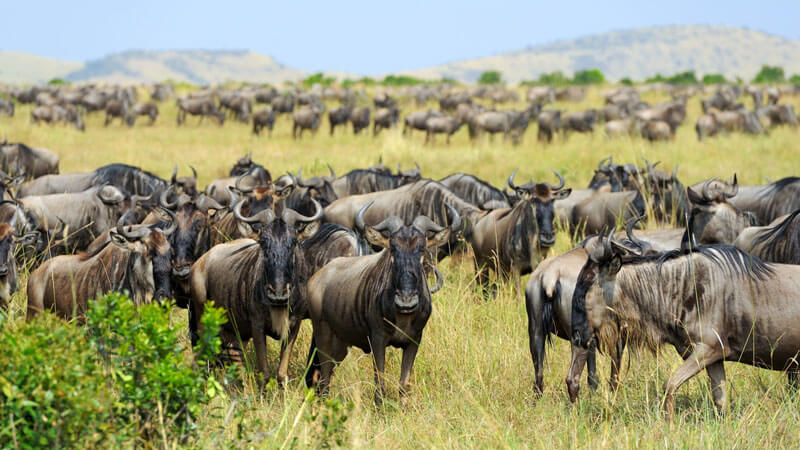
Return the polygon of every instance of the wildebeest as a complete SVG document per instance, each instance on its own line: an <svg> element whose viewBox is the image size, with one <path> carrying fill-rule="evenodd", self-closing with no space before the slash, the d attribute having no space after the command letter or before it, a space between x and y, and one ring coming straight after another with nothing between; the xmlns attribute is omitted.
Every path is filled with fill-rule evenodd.
<svg viewBox="0 0 800 450"><path fill-rule="evenodd" d="M800 221L798 217L800 209L791 214L777 219L772 223L766 226L749 227L742 230L734 242L734 246L766 262L772 262L786 264L800 264Z"/></svg>
<svg viewBox="0 0 800 450"><path fill-rule="evenodd" d="M0 168L4 171L10 174L21 174L28 180L51 174L58 174L60 158L56 153L50 150L42 148L30 147L22 143L9 143L5 140L0 145Z"/></svg>
<svg viewBox="0 0 800 450"><path fill-rule="evenodd" d="M445 116L441 117L431 117L425 121L426 139L426 143L433 142L436 134L442 133L447 135L446 141L449 145L451 136L462 126L462 122L455 118L450 116Z"/></svg>
<svg viewBox="0 0 800 450"><path fill-rule="evenodd" d="M113 99L106 102L105 113L105 117L104 126L108 126L112 122L114 118L119 118L121 122L124 122L129 127L133 127L135 120L135 115L130 114L128 101Z"/></svg>
<svg viewBox="0 0 800 450"><path fill-rule="evenodd" d="M796 128L798 125L798 120L792 105L788 104L783 104L781 105L769 105L758 109L756 112L757 117L761 120L762 124L765 128L769 128L780 125L787 125L792 128Z"/></svg>
<svg viewBox="0 0 800 450"><path fill-rule="evenodd" d="M350 346L356 346L368 353L373 352L376 388L375 402L381 404L385 393L383 377L386 347L391 346L403 349L400 383L402 394L410 388L410 375L422 337L422 333L432 310L431 292L435 292L441 285L429 290L422 259L427 248L434 248L449 241L450 233L457 231L460 225L459 216L455 216L450 228L441 227L425 216L418 216L407 226L400 217L391 216L374 226L365 225L363 217L371 202L360 209L355 218L356 227L364 231L369 242L384 249L373 255L333 259L308 281L309 307L314 332L309 357L311 365L305 380L309 386L316 380L319 393L326 394L335 365L343 360Z"/></svg>
<svg viewBox="0 0 800 450"><path fill-rule="evenodd" d="M627 117L629 118L617 119L608 121L604 126L605 135L609 137L630 136L632 134L634 126L634 122L633 118Z"/></svg>
<svg viewBox="0 0 800 450"><path fill-rule="evenodd" d="M306 130L311 130L312 134L315 134L320 124L322 111L315 105L304 105L292 114L294 119L292 134L295 139L302 136L303 132Z"/></svg>
<svg viewBox="0 0 800 450"><path fill-rule="evenodd" d="M306 217L288 208L266 209L251 216L242 216L241 210L243 199L232 208L237 219L250 225L257 233L257 239L240 239L213 247L192 266L190 287L193 329L199 329L198 319L202 316L206 302L211 299L227 310L228 322L221 328L221 337L224 347L230 356L236 358L241 350L238 343L247 343L252 337L256 352L256 362L260 375L260 384L267 380L266 336L285 341L288 332L289 296L295 285L294 263L298 238L308 237L316 231L316 224L322 216L322 207L317 204L316 215ZM295 227L302 227L303 232L298 232Z"/></svg>
<svg viewBox="0 0 800 450"><path fill-rule="evenodd" d="M225 114L217 108L212 99L208 98L178 98L177 103L178 108L177 123L180 126L186 119L186 114L200 116L200 121L197 123L202 123L205 117L208 116L215 118L220 126L224 125L225 118Z"/></svg>
<svg viewBox="0 0 800 450"><path fill-rule="evenodd" d="M64 122L73 124L79 131L85 131L85 126L83 120L82 113L71 104L61 105L56 104L54 105L38 106L32 110L31 115L33 122L38 124L41 121L51 124L59 122Z"/></svg>
<svg viewBox="0 0 800 450"><path fill-rule="evenodd" d="M390 190L420 180L420 174L407 175L399 174L395 175L374 169L356 169L336 179L332 182L332 186L338 198L342 198L353 195L357 195L380 191Z"/></svg>
<svg viewBox="0 0 800 450"><path fill-rule="evenodd" d="M519 276L529 274L542 254L555 244L555 232L553 225L555 215L553 205L553 201L570 196L571 189L563 189L566 181L558 172L554 171L559 179L559 185L555 186L545 182L541 183L531 182L518 186L513 183L516 170L509 177L507 183L520 199L512 208L492 210L473 224L471 235L468 239L473 248L480 281L484 284L488 283L488 270L493 269L506 276L511 275L519 283Z"/></svg>
<svg viewBox="0 0 800 450"><path fill-rule="evenodd" d="M558 131L561 125L561 116L562 112L559 110L542 110L537 119L538 128L537 137L538 141L543 141L552 142L553 134Z"/></svg>
<svg viewBox="0 0 800 450"><path fill-rule="evenodd" d="M46 310L54 310L61 318L83 317L88 307L88 302L100 295L113 291L127 291L134 303L139 304L173 297L170 281L171 263L171 249L166 237L174 231L174 224L164 230L158 230L151 226L127 226L124 215L109 232L109 242L98 246L93 253L57 256L46 261L30 274L27 287L28 300L27 313L28 320Z"/></svg>
<svg viewBox="0 0 800 450"><path fill-rule="evenodd" d="M15 257L15 251L18 246L28 245L35 243L40 234L34 232L24 233L20 233L18 221L18 217L15 213L9 222L0 223L0 310L7 311L8 306L12 296L16 291L18 287L18 275ZM4 203L9 201L5 200Z"/></svg>
<svg viewBox="0 0 800 450"><path fill-rule="evenodd" d="M15 108L14 101L10 99L8 100L0 98L0 113L4 113L12 117L14 116Z"/></svg>
<svg viewBox="0 0 800 450"><path fill-rule="evenodd" d="M328 113L330 128L330 135L333 136L336 126L341 125L346 125L355 106L351 104L346 104L331 109Z"/></svg>
<svg viewBox="0 0 800 450"><path fill-rule="evenodd" d="M155 102L149 101L150 102L139 103L135 104L131 109L130 113L134 121L136 117L141 116L148 116L150 119L149 125L153 125L158 117L159 112L158 108Z"/></svg>
<svg viewBox="0 0 800 450"><path fill-rule="evenodd" d="M382 129L387 129L393 127L399 119L399 108L378 108L375 113L373 123L373 135L377 135Z"/></svg>
<svg viewBox="0 0 800 450"><path fill-rule="evenodd" d="M208 184L205 190L205 194L219 203L226 206L233 207L229 202L230 198L227 189L236 187L237 182L247 190L251 190L258 186L263 186L269 184L272 180L270 172L260 165L252 162L249 154L238 160L236 164L231 170L231 176L213 180ZM243 167L248 167L248 169L242 172Z"/></svg>
<svg viewBox="0 0 800 450"><path fill-rule="evenodd" d="M271 136L274 126L275 118L275 114L271 106L267 106L253 114L253 134L259 135L263 128L267 128L270 136Z"/></svg>
<svg viewBox="0 0 800 450"><path fill-rule="evenodd" d="M655 141L663 141L671 139L673 136L673 131L668 123L662 120L653 120L645 122L641 129L642 137L652 142Z"/></svg>
<svg viewBox="0 0 800 450"><path fill-rule="evenodd" d="M738 185L735 175L732 185L723 189L712 189L711 185L716 179L709 180L703 183L702 188L698 193L695 187L688 188L688 198L692 204L691 218L693 234L701 244L732 244L742 230L757 223L757 218L752 212L742 211L729 203L729 200L737 195Z"/></svg>
<svg viewBox="0 0 800 450"><path fill-rule="evenodd" d="M616 192L597 192L574 206L571 213L571 229L575 232L586 235L597 234L603 229L614 229L618 221L626 222L645 213L645 203L641 187L631 190Z"/></svg>
<svg viewBox="0 0 800 450"><path fill-rule="evenodd" d="M534 86L529 89L526 95L526 97L529 102L543 104L551 103L555 102L555 89L550 86Z"/></svg>
<svg viewBox="0 0 800 450"><path fill-rule="evenodd" d="M20 187L18 197L24 197L34 195L43 195L84 191L92 187L110 184L135 195L146 196L153 194L152 200L154 204L164 189L168 188L168 182L153 174L137 167L123 164L110 164L99 168L92 172L67 174L45 175L30 181Z"/></svg>
<svg viewBox="0 0 800 450"><path fill-rule="evenodd" d="M740 186L735 196L727 198L728 203L743 211L749 211L754 213L759 224L768 224L777 218L791 213L800 208L800 177L787 177L766 185L756 186Z"/></svg>
<svg viewBox="0 0 800 450"><path fill-rule="evenodd" d="M353 110L350 115L349 120L353 127L354 134L359 134L363 129L368 127L370 122L370 109L367 107L361 107Z"/></svg>
<svg viewBox="0 0 800 450"><path fill-rule="evenodd" d="M585 111L568 113L562 117L560 129L565 135L569 132L573 131L581 133L592 133L594 130L594 125L597 120L597 111L593 109Z"/></svg>
<svg viewBox="0 0 800 450"><path fill-rule="evenodd" d="M294 288L290 294L289 315L289 328L287 340L282 345L277 379L279 383L285 383L287 376L289 359L303 320L310 319L309 310L308 281L311 276L333 259L340 257L362 256L371 253L369 246L356 232L335 224L323 224L315 234L309 238L299 242L297 256L295 262L295 281Z"/></svg>
<svg viewBox="0 0 800 450"><path fill-rule="evenodd" d="M434 110L419 111L408 114L405 118L404 123L403 134L405 135L416 129L417 130L426 131L426 124L427 120L433 117L444 117L444 113Z"/></svg>
<svg viewBox="0 0 800 450"><path fill-rule="evenodd" d="M175 94L173 86L171 84L161 83L157 83L151 87L150 96L153 100L158 101L163 101L172 98Z"/></svg>
<svg viewBox="0 0 800 450"><path fill-rule="evenodd" d="M272 99L271 104L272 108L276 114L291 113L294 111L295 99L293 95L281 95Z"/></svg>
<svg viewBox="0 0 800 450"><path fill-rule="evenodd" d="M469 174L459 173L455 173L444 178L438 181L462 199L482 209L499 209L512 207L505 193L491 185L487 182Z"/></svg>
<svg viewBox="0 0 800 450"><path fill-rule="evenodd" d="M573 300L572 322L573 342L585 350L594 338L602 348L612 349L624 335L630 345L655 351L664 344L672 344L685 361L665 382L664 408L668 419L674 415L674 395L681 385L704 369L710 377L712 398L720 413L726 409L724 361L734 361L775 370L789 371L789 381L797 385L797 354L800 347L800 334L797 330L796 294L800 288L800 267L794 265L766 264L734 247L725 245L697 246L689 231L679 250L644 257L609 238L593 249L579 276Z"/></svg>

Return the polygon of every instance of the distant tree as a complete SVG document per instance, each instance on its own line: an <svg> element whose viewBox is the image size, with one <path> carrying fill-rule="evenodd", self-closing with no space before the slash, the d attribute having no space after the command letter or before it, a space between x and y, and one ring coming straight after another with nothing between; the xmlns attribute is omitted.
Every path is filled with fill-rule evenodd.
<svg viewBox="0 0 800 450"><path fill-rule="evenodd" d="M497 84L501 83L502 79L501 73L498 71L484 71L480 76L478 80L478 84Z"/></svg>
<svg viewBox="0 0 800 450"><path fill-rule="evenodd" d="M421 84L424 82L421 80L413 77L402 75L388 75L383 79L382 84L390 86L394 86L413 85Z"/></svg>
<svg viewBox="0 0 800 450"><path fill-rule="evenodd" d="M441 78L440 83L442 84L459 85L460 83L456 80L454 78L446 77L446 76Z"/></svg>
<svg viewBox="0 0 800 450"><path fill-rule="evenodd" d="M655 74L657 75L647 78L646 77L645 83L656 83L665 82L666 78L662 75L659 73Z"/></svg>
<svg viewBox="0 0 800 450"><path fill-rule="evenodd" d="M64 79L60 78L54 78L50 80L49 80L47 84L50 85L54 85L58 86L68 84Z"/></svg>
<svg viewBox="0 0 800 450"><path fill-rule="evenodd" d="M754 79L753 82L758 83L781 83L785 81L785 76L783 68L778 66L770 66L764 65Z"/></svg>
<svg viewBox="0 0 800 450"><path fill-rule="evenodd" d="M667 83L674 84L697 84L698 80L694 72L695 71L688 71L679 73L669 77L665 80Z"/></svg>
<svg viewBox="0 0 800 450"><path fill-rule="evenodd" d="M789 80L790 83L796 85L800 85L800 74L795 74L790 77Z"/></svg>
<svg viewBox="0 0 800 450"><path fill-rule="evenodd" d="M623 77L620 81L621 84L627 86L631 86L635 83L630 78L626 77L624 79Z"/></svg>
<svg viewBox="0 0 800 450"><path fill-rule="evenodd" d="M538 84L558 86L563 86L569 84L570 79L564 75L561 71L557 71L550 73L543 73L539 76Z"/></svg>
<svg viewBox="0 0 800 450"><path fill-rule="evenodd" d="M315 84L319 84L325 87L332 85L336 80L335 78L331 77L325 77L322 72L318 72L306 78L302 82L302 84L307 87L313 86Z"/></svg>
<svg viewBox="0 0 800 450"><path fill-rule="evenodd" d="M577 71L573 77L572 84L581 85L602 84L605 80L604 74L598 69L589 69L585 70Z"/></svg>
<svg viewBox="0 0 800 450"><path fill-rule="evenodd" d="M702 79L702 83L707 85L716 84L723 84L727 83L726 78L721 74L705 74Z"/></svg>

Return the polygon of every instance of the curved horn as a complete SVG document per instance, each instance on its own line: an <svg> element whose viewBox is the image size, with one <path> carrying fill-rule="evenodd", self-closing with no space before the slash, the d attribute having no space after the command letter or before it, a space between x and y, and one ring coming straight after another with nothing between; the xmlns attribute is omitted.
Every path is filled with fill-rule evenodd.
<svg viewBox="0 0 800 450"><path fill-rule="evenodd" d="M509 177L507 181L508 186L512 189L516 190L517 187L513 184L513 180L515 176L519 169L515 169Z"/></svg>
<svg viewBox="0 0 800 450"><path fill-rule="evenodd" d="M238 202L238 198L231 188L230 186L226 186L226 189L229 195L229 201L228 208L232 209L237 202Z"/></svg>
<svg viewBox="0 0 800 450"><path fill-rule="evenodd" d="M196 202L197 208L206 212L210 209L220 210L226 208L214 199L208 196L203 193L202 192Z"/></svg>
<svg viewBox="0 0 800 450"><path fill-rule="evenodd" d="M252 151L250 151L246 156L246 160L248 165L252 162Z"/></svg>
<svg viewBox="0 0 800 450"><path fill-rule="evenodd" d="M735 173L733 179L730 189L725 192L723 192L723 195L727 198L735 197L738 193L738 189L739 189L737 176Z"/></svg>
<svg viewBox="0 0 800 450"><path fill-rule="evenodd" d="M421 215L416 217L412 223L413 227L425 234L430 231L431 232L437 233L443 230L444 228L434 222L426 216Z"/></svg>
<svg viewBox="0 0 800 450"><path fill-rule="evenodd" d="M191 169L193 174L193 177L196 181L197 177L197 172L195 168L191 165L189 165L190 169Z"/></svg>
<svg viewBox="0 0 800 450"><path fill-rule="evenodd" d="M246 199L240 199L236 204L233 209L234 216L236 219L246 223L255 223L260 222L266 224L270 223L274 220L275 216L274 212L270 209L266 209L260 212L255 215L250 217L246 217L242 216L241 212L241 208L243 204Z"/></svg>
<svg viewBox="0 0 800 450"><path fill-rule="evenodd" d="M634 236L633 231L633 227L647 216L644 214L630 221L626 226L626 234L629 240L641 249L645 249L645 243Z"/></svg>
<svg viewBox="0 0 800 450"><path fill-rule="evenodd" d="M305 216L290 208L287 208L282 215L284 221L289 225L293 225L298 222L307 223L320 220L324 214L324 210L320 203L315 198L310 198L315 207L315 213L311 216Z"/></svg>
<svg viewBox="0 0 800 450"><path fill-rule="evenodd" d="M708 201L712 201L713 199L709 191L710 185L713 182L717 180L717 177L714 177L704 182L702 189L702 196L703 200Z"/></svg>
<svg viewBox="0 0 800 450"><path fill-rule="evenodd" d="M237 178L235 182L235 187L238 191L243 193L245 194L249 193L253 191L253 188L245 189L240 186L242 181L246 176L250 175L253 171L252 167L251 169L249 169L243 174L238 177Z"/></svg>
<svg viewBox="0 0 800 450"><path fill-rule="evenodd" d="M153 192L149 195L145 196L135 195L131 195L132 208L133 207L137 204L150 200L153 196Z"/></svg>
<svg viewBox="0 0 800 450"><path fill-rule="evenodd" d="M451 214L451 221L450 228L452 232L456 232L460 230L462 224L462 220L460 215L456 209L450 204L446 202L445 205L449 210Z"/></svg>
<svg viewBox="0 0 800 450"><path fill-rule="evenodd" d="M150 230L148 228L144 228L134 231L131 230L132 227L128 226L126 230L125 224L129 214L133 214L132 210L128 210L127 212L120 217L117 223L117 231L125 238L130 241L139 239L143 237L148 234Z"/></svg>
<svg viewBox="0 0 800 450"><path fill-rule="evenodd" d="M387 231L391 234L394 233L401 228L404 224L402 220L397 216L393 215L388 217L378 224L372 227L375 230L379 232Z"/></svg>
<svg viewBox="0 0 800 450"><path fill-rule="evenodd" d="M171 180L174 182L176 180L178 172L178 168L177 163L174 167L173 174L172 172Z"/></svg>
<svg viewBox="0 0 800 450"><path fill-rule="evenodd" d="M557 176L559 180L559 184L558 186L554 186L546 182L542 183L549 187L552 191L557 191L561 189L565 186L565 180L563 176L557 171L553 169L552 168L552 172Z"/></svg>
<svg viewBox="0 0 800 450"><path fill-rule="evenodd" d="M355 225L358 231L363 234L364 230L365 230L364 215L366 211L374 202L374 199L362 207L357 213L355 217Z"/></svg>
<svg viewBox="0 0 800 450"><path fill-rule="evenodd" d="M169 227L161 231L164 236L167 237L174 233L177 229L178 225L178 219L176 214L171 210L166 208L162 208L170 218L170 223Z"/></svg>
<svg viewBox="0 0 800 450"><path fill-rule="evenodd" d="M429 265L434 272L436 279L436 284L432 287L429 290L431 294L438 292L441 288L443 284L443 278L441 274L438 270L433 264L429 264Z"/></svg>
<svg viewBox="0 0 800 450"><path fill-rule="evenodd" d="M676 165L673 170L671 177L673 181L676 181L677 179L677 175L679 164L676 164Z"/></svg>
<svg viewBox="0 0 800 450"><path fill-rule="evenodd" d="M167 189L162 192L159 198L159 204L162 208L167 209L174 209L177 205L177 199L174 203L169 203L167 199L170 192L174 187L174 185L170 185Z"/></svg>
<svg viewBox="0 0 800 450"><path fill-rule="evenodd" d="M331 175L331 180L329 181L333 181L335 178L336 180L336 174L334 170L330 164L327 164L329 170Z"/></svg>
<svg viewBox="0 0 800 450"><path fill-rule="evenodd" d="M601 160L598 165L598 169L600 172L604 172L608 171L612 163L612 156L608 156L608 157Z"/></svg>

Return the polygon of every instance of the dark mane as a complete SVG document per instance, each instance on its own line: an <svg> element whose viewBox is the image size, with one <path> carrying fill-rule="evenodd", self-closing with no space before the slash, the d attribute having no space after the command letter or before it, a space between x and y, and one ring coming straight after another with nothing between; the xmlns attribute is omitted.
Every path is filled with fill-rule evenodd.
<svg viewBox="0 0 800 450"><path fill-rule="evenodd" d="M118 187L122 188L132 194L141 195L148 195L155 192L159 193L168 187L167 181L149 172L143 170L137 167L124 164L110 164L95 170L92 180L93 185L111 184Z"/></svg>
<svg viewBox="0 0 800 450"><path fill-rule="evenodd" d="M723 244L703 245L694 247L689 251L682 249L677 249L645 256L634 256L623 258L625 265L649 263L657 263L659 273L664 263L673 260L695 253L699 253L710 260L718 267L733 276L746 277L755 280L763 280L775 274L768 263L731 245Z"/></svg>
<svg viewBox="0 0 800 450"><path fill-rule="evenodd" d="M358 236L355 232L341 225L332 223L326 223L321 225L319 229L315 234L299 243L299 247L303 250L306 250L327 240L334 234L341 231L353 236L359 243L359 250L362 250L362 243L367 248L369 248L365 241Z"/></svg>
<svg viewBox="0 0 800 450"><path fill-rule="evenodd" d="M776 181L768 185L767 189L764 190L760 195L761 199L762 198L772 195L777 192L781 191L785 188L799 181L800 181L800 177L786 177L782 179Z"/></svg>
<svg viewBox="0 0 800 450"><path fill-rule="evenodd" d="M448 187L451 191L464 200L474 204L479 207L490 201L500 201L508 203L506 195L500 190L483 180L473 175L461 173L454 173L438 181ZM466 185L462 184L463 179L470 180ZM452 180L453 187L447 183Z"/></svg>
<svg viewBox="0 0 800 450"><path fill-rule="evenodd" d="M795 226L791 226L800 213L800 208L792 213L779 224L763 231L759 232L755 237L752 245L754 249L759 246L764 246L758 252L761 257L770 261L793 264L800 263L800 230Z"/></svg>

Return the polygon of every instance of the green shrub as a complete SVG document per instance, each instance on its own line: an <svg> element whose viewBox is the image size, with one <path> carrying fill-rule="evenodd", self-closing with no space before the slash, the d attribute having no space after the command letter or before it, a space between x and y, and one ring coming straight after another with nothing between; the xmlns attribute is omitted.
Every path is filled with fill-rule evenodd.
<svg viewBox="0 0 800 450"><path fill-rule="evenodd" d="M790 83L796 85L800 85L800 74L795 74L790 77L789 80Z"/></svg>
<svg viewBox="0 0 800 450"><path fill-rule="evenodd" d="M551 73L545 73L541 74L538 80L538 84L547 85L558 86L562 86L570 84L570 79L564 75L561 71L556 71Z"/></svg>
<svg viewBox="0 0 800 450"><path fill-rule="evenodd" d="M155 303L136 307L125 294L110 293L91 303L87 316L87 322L91 342L104 360L108 374L118 398L114 408L117 416L126 418L145 439L165 435L184 440L194 429L194 420L203 405L222 392L219 384L213 377L209 377L206 370L188 362L184 350L179 343L179 337L186 334L186 328L170 324L171 305L163 306ZM206 307L202 318L203 328L195 353L197 361L204 363L211 361L219 351L220 341L218 337L219 327L225 320L225 312L220 309Z"/></svg>
<svg viewBox="0 0 800 450"><path fill-rule="evenodd" d="M717 84L723 84L727 83L726 78L721 74L705 74L702 79L702 83L706 85Z"/></svg>
<svg viewBox="0 0 800 450"><path fill-rule="evenodd" d="M498 71L485 71L478 77L478 84L497 84L501 83L502 79L502 74Z"/></svg>
<svg viewBox="0 0 800 450"><path fill-rule="evenodd" d="M756 83L781 83L785 81L785 76L783 68L778 66L770 66L764 65L756 76L753 81Z"/></svg>
<svg viewBox="0 0 800 450"><path fill-rule="evenodd" d="M115 417L113 392L106 379L102 363L97 353L87 341L82 330L75 326L59 320L47 313L30 322L20 324L16 330L7 327L0 332L0 447L39 448L111 446L107 439L114 438L119 442L126 439L125 431Z"/></svg>
<svg viewBox="0 0 800 450"><path fill-rule="evenodd" d="M591 69L587 70L576 71L571 84L580 85L602 84L605 80L604 74L598 69Z"/></svg>
<svg viewBox="0 0 800 450"><path fill-rule="evenodd" d="M47 84L50 85L59 86L66 85L70 84L68 82L61 78L52 78L54 79L49 80Z"/></svg>
<svg viewBox="0 0 800 450"><path fill-rule="evenodd" d="M318 72L306 78L302 82L302 84L307 87L313 86L315 84L319 84L325 87L331 86L336 80L334 77L325 77L323 72Z"/></svg>
<svg viewBox="0 0 800 450"><path fill-rule="evenodd" d="M424 82L421 80L410 76L400 75L388 75L382 80L382 84L390 86L397 86L414 85L421 84Z"/></svg>
<svg viewBox="0 0 800 450"><path fill-rule="evenodd" d="M621 84L627 86L632 86L634 83L631 78L625 77L626 78L622 78L620 81Z"/></svg>

